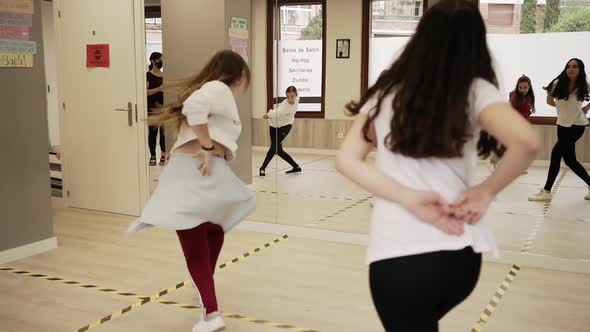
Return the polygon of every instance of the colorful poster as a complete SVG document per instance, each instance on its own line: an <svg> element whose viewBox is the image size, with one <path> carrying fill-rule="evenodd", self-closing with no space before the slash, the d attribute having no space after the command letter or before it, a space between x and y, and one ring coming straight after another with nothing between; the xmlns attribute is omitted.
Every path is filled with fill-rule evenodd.
<svg viewBox="0 0 590 332"><path fill-rule="evenodd" d="M15 54L36 54L37 52L36 46L36 42L32 41L12 40L0 40L0 53Z"/></svg>
<svg viewBox="0 0 590 332"><path fill-rule="evenodd" d="M32 27L32 22L33 22L31 14L6 13L4 13L0 12L0 25L15 25L19 26Z"/></svg>
<svg viewBox="0 0 590 332"><path fill-rule="evenodd" d="M34 5L33 0L0 0L0 12L16 13L27 14L34 14Z"/></svg>
<svg viewBox="0 0 590 332"><path fill-rule="evenodd" d="M87 68L100 68L98 67L106 68L110 67L110 51L109 44L94 44L92 45L87 45L87 65L86 63Z"/></svg>
<svg viewBox="0 0 590 332"><path fill-rule="evenodd" d="M0 68L33 68L33 54L0 54Z"/></svg>
<svg viewBox="0 0 590 332"><path fill-rule="evenodd" d="M31 40L30 30L28 27L15 25L0 25L0 40Z"/></svg>
<svg viewBox="0 0 590 332"><path fill-rule="evenodd" d="M243 30L247 30L247 20L242 18L232 17L231 18L231 22L230 29Z"/></svg>

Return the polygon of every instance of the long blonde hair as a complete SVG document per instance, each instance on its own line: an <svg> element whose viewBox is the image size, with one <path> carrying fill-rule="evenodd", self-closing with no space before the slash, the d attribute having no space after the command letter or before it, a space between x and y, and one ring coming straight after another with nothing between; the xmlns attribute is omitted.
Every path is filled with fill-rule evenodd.
<svg viewBox="0 0 590 332"><path fill-rule="evenodd" d="M167 85L170 87L176 87L181 90L176 101L159 107L154 109L153 115L148 116L148 125L162 125L177 128L187 119L182 113L183 103L193 93L201 88L205 83L216 80L224 83L229 86L239 82L242 78L246 78L246 83L249 84L251 76L248 66L242 57L238 54L230 50L222 50L215 54L198 74L185 80L175 81Z"/></svg>

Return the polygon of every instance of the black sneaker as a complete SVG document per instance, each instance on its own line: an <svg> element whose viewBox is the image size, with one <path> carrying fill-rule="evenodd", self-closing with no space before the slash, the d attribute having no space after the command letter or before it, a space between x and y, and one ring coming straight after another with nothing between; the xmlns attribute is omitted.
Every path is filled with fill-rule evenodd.
<svg viewBox="0 0 590 332"><path fill-rule="evenodd" d="M166 164L166 158L162 156L160 159L159 164L161 166L167 165Z"/></svg>
<svg viewBox="0 0 590 332"><path fill-rule="evenodd" d="M155 166L157 165L157 161L155 156L151 156L153 157L150 157L149 165L151 166Z"/></svg>
<svg viewBox="0 0 590 332"><path fill-rule="evenodd" d="M265 177L265 169L260 168L259 171L259 176L261 177Z"/></svg>
<svg viewBox="0 0 590 332"><path fill-rule="evenodd" d="M301 167L298 167L294 168L286 172L285 174L294 174L301 173L302 171Z"/></svg>

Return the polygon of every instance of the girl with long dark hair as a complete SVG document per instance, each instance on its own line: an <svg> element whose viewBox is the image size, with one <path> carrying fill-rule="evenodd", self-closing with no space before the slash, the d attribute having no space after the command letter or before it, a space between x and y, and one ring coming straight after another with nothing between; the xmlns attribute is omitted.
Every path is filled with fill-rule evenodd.
<svg viewBox="0 0 590 332"><path fill-rule="evenodd" d="M162 71L163 65L162 53L154 52L150 56L150 63L149 70L146 74L147 86L147 93L148 115L153 114L155 108L164 104L164 94L163 75ZM160 137L159 141L161 154L160 161L160 165L165 165L167 158L164 127L155 125L149 125L148 143L150 152L150 166L156 166L157 162L156 155L156 149L158 133Z"/></svg>
<svg viewBox="0 0 590 332"><path fill-rule="evenodd" d="M533 160L540 147L540 142L531 125L519 115L499 92L490 54L487 46L485 25L476 3L465 0L442 0L424 14L414 34L399 57L358 102L349 103L346 108L356 118L337 156L337 168L343 175L378 197L373 209L368 250L369 276L372 297L383 326L389 332L438 332L438 321L469 295L477 284L481 265L481 253L487 251L498 252L492 229L481 220L495 196L513 181ZM487 157L499 147L493 136L507 147L504 159L495 172L479 185L474 182L479 157ZM377 150L375 165L366 163L367 156L375 145Z"/></svg>
<svg viewBox="0 0 590 332"><path fill-rule="evenodd" d="M545 186L537 193L529 197L529 201L537 201L546 202L552 199L551 190L560 170L562 157L567 166L580 178L585 182L589 189L589 193L585 196L585 200L590 200L590 176L584 167L577 160L575 148L576 142L582 137L589 122L586 115L590 108L590 103L582 107L584 101L590 100L589 91L589 85L587 81L584 63L579 59L575 58L568 61L564 69L559 76L550 82L544 89L548 91L547 104L556 108L557 114L557 133L558 139L552 151L550 165Z"/></svg>

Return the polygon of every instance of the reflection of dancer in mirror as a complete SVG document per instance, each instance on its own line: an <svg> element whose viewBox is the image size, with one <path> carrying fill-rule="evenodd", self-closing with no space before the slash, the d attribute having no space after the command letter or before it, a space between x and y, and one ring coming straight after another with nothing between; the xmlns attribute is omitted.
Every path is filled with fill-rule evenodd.
<svg viewBox="0 0 590 332"><path fill-rule="evenodd" d="M482 252L498 250L492 229L482 220L492 200L530 165L540 148L540 141L531 124L516 113L500 92L487 45L485 25L476 2L465 0L442 0L425 12L416 30L399 57L359 101L350 103L347 108L356 118L337 155L337 168L343 175L378 197L373 209L368 248L369 277L372 297L383 326L387 332L438 332L438 321L471 294L479 279ZM480 184L475 184L478 157L486 157L498 147L489 135L481 135L484 129L500 140L507 148L503 162L498 165L498 169ZM375 165L366 162L367 155L377 145Z"/></svg>
<svg viewBox="0 0 590 332"><path fill-rule="evenodd" d="M219 312L213 276L226 233L247 217L255 209L255 196L231 170L225 161L234 159L241 130L241 124L234 96L245 93L250 81L250 70L240 54L225 50L217 53L202 70L199 74L179 85L182 89L177 102L159 108L149 121L156 125L168 124L179 128L178 138L172 150L172 157L161 175L158 186L139 219L130 226L129 233L156 226L176 230L190 275L199 294L203 310L203 318L193 327L193 332L210 332L224 329L225 325Z"/></svg>
<svg viewBox="0 0 590 332"><path fill-rule="evenodd" d="M158 52L153 52L150 56L150 63L149 70L146 74L147 84L147 93L148 115L151 115L156 107L161 106L164 102L164 90L162 70L163 65L162 54ZM164 127L163 126L149 125L149 132L148 141L150 153L150 166L156 166L157 162L156 155L156 147L158 132L160 133L160 141L159 139L161 154L160 161L160 165L164 165L168 157L166 150Z"/></svg>
<svg viewBox="0 0 590 332"><path fill-rule="evenodd" d="M530 78L523 74L518 80L515 89L509 93L509 100L514 109L526 119L530 122L530 116L535 113L535 97ZM497 164L505 151L505 147L501 146L497 154L493 152L490 158L490 162L494 170L497 166ZM526 170L524 173L528 173Z"/></svg>
<svg viewBox="0 0 590 332"><path fill-rule="evenodd" d="M576 142L582 137L589 122L586 115L590 108L590 103L583 107L583 100L590 101L589 90L589 85L587 81L584 63L579 59L571 59L558 77L549 83L545 89L548 91L547 104L556 108L557 112L557 134L558 140L551 153L551 160L545 186L536 194L529 197L529 201L535 201L546 202L552 199L551 190L560 170L562 157L567 166L580 178L585 182L589 189L589 193L585 196L585 200L590 200L590 175L582 165L577 160L575 148Z"/></svg>
<svg viewBox="0 0 590 332"><path fill-rule="evenodd" d="M266 168L271 161L275 154L277 154L284 160L291 165L292 169L286 172L286 174L291 174L300 173L302 170L295 160L283 149L282 143L292 129L299 103L299 98L297 90L294 86L289 86L286 91L287 98L279 104L276 110L269 110L269 112L263 116L264 119L268 119L271 144L264 161L259 171L259 176L265 176L265 172Z"/></svg>

